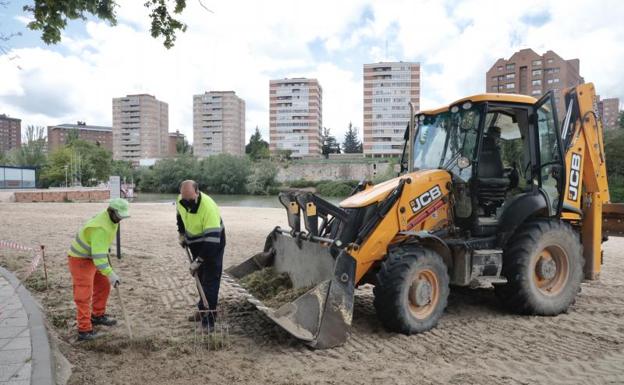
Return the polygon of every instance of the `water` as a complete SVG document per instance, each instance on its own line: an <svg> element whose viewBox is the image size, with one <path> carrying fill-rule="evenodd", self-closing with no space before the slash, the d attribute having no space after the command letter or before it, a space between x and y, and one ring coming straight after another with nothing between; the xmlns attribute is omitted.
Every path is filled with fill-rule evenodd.
<svg viewBox="0 0 624 385"><path fill-rule="evenodd" d="M279 202L277 196L238 195L231 195L209 194L212 199L220 206L241 207L257 207L280 208L284 208ZM147 193L139 192L133 202L171 203L177 199L177 194ZM330 202L337 205L343 198L332 197L326 199Z"/></svg>

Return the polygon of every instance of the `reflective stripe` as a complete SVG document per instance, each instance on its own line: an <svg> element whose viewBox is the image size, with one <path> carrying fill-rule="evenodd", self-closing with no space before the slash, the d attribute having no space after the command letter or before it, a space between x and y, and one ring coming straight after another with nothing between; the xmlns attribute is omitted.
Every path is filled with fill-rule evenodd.
<svg viewBox="0 0 624 385"><path fill-rule="evenodd" d="M186 237L189 238L194 238L208 235L209 234L214 232L216 233L217 232L221 233L221 232L223 229L223 227L219 227L215 228L209 228L203 231L202 233L198 234L192 234L188 232L185 232Z"/></svg>
<svg viewBox="0 0 624 385"><path fill-rule="evenodd" d="M94 259L99 258L103 258L108 257L108 254L106 253L102 254L93 254L90 256Z"/></svg>
<svg viewBox="0 0 624 385"><path fill-rule="evenodd" d="M220 237L200 237L202 238L198 238L190 240L187 237L186 242L188 244L189 244L201 242L207 242L216 243L220 243L221 239Z"/></svg>
<svg viewBox="0 0 624 385"><path fill-rule="evenodd" d="M91 247L86 244L80 239L79 234L77 234L75 239L78 244L89 253L91 253Z"/></svg>
<svg viewBox="0 0 624 385"><path fill-rule="evenodd" d="M105 264L96 265L96 268L100 270L103 270L109 267L109 264L107 263L103 263Z"/></svg>
<svg viewBox="0 0 624 385"><path fill-rule="evenodd" d="M89 255L79 251L72 245L70 247L71 252L75 253L76 254L81 257L86 258L92 259L90 258L93 258Z"/></svg>

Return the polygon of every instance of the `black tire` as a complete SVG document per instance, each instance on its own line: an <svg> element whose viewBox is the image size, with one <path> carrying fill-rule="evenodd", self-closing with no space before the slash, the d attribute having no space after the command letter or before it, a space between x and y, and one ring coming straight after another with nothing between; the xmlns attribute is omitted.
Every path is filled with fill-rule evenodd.
<svg viewBox="0 0 624 385"><path fill-rule="evenodd" d="M393 250L382 264L381 268L377 275L377 284L374 289L374 304L378 318L387 330L407 334L407 335L426 331L435 326L446 308L449 291L449 280L447 268L439 254L432 250L416 246L407 246Z"/></svg>
<svg viewBox="0 0 624 385"><path fill-rule="evenodd" d="M569 225L558 220L541 219L529 222L517 229L503 250L503 262L502 275L507 278L507 284L495 286L496 293L506 307L515 313L552 316L565 312L574 303L582 281L584 261L578 235Z"/></svg>

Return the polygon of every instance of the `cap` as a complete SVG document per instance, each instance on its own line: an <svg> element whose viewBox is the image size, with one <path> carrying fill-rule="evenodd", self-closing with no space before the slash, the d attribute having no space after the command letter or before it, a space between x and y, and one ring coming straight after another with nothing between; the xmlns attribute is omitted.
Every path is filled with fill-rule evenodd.
<svg viewBox="0 0 624 385"><path fill-rule="evenodd" d="M116 211L120 218L128 218L129 214L128 210L129 204L127 200L120 198L114 198L116 199L111 199L109 202L109 207Z"/></svg>

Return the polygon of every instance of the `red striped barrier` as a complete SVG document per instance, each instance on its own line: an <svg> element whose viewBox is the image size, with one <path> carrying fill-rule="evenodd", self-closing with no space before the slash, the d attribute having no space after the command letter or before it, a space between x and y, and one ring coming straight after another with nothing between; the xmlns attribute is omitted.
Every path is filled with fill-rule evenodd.
<svg viewBox="0 0 624 385"><path fill-rule="evenodd" d="M25 246L11 241L0 240L0 248L11 249L23 251L30 251L32 254L32 259L27 270L25 276L21 280L22 282L28 279L35 271L42 260L44 265L45 280L46 288L48 287L47 276L47 269L45 265L44 247L42 244L40 247L40 251L41 252L37 253L34 248Z"/></svg>

